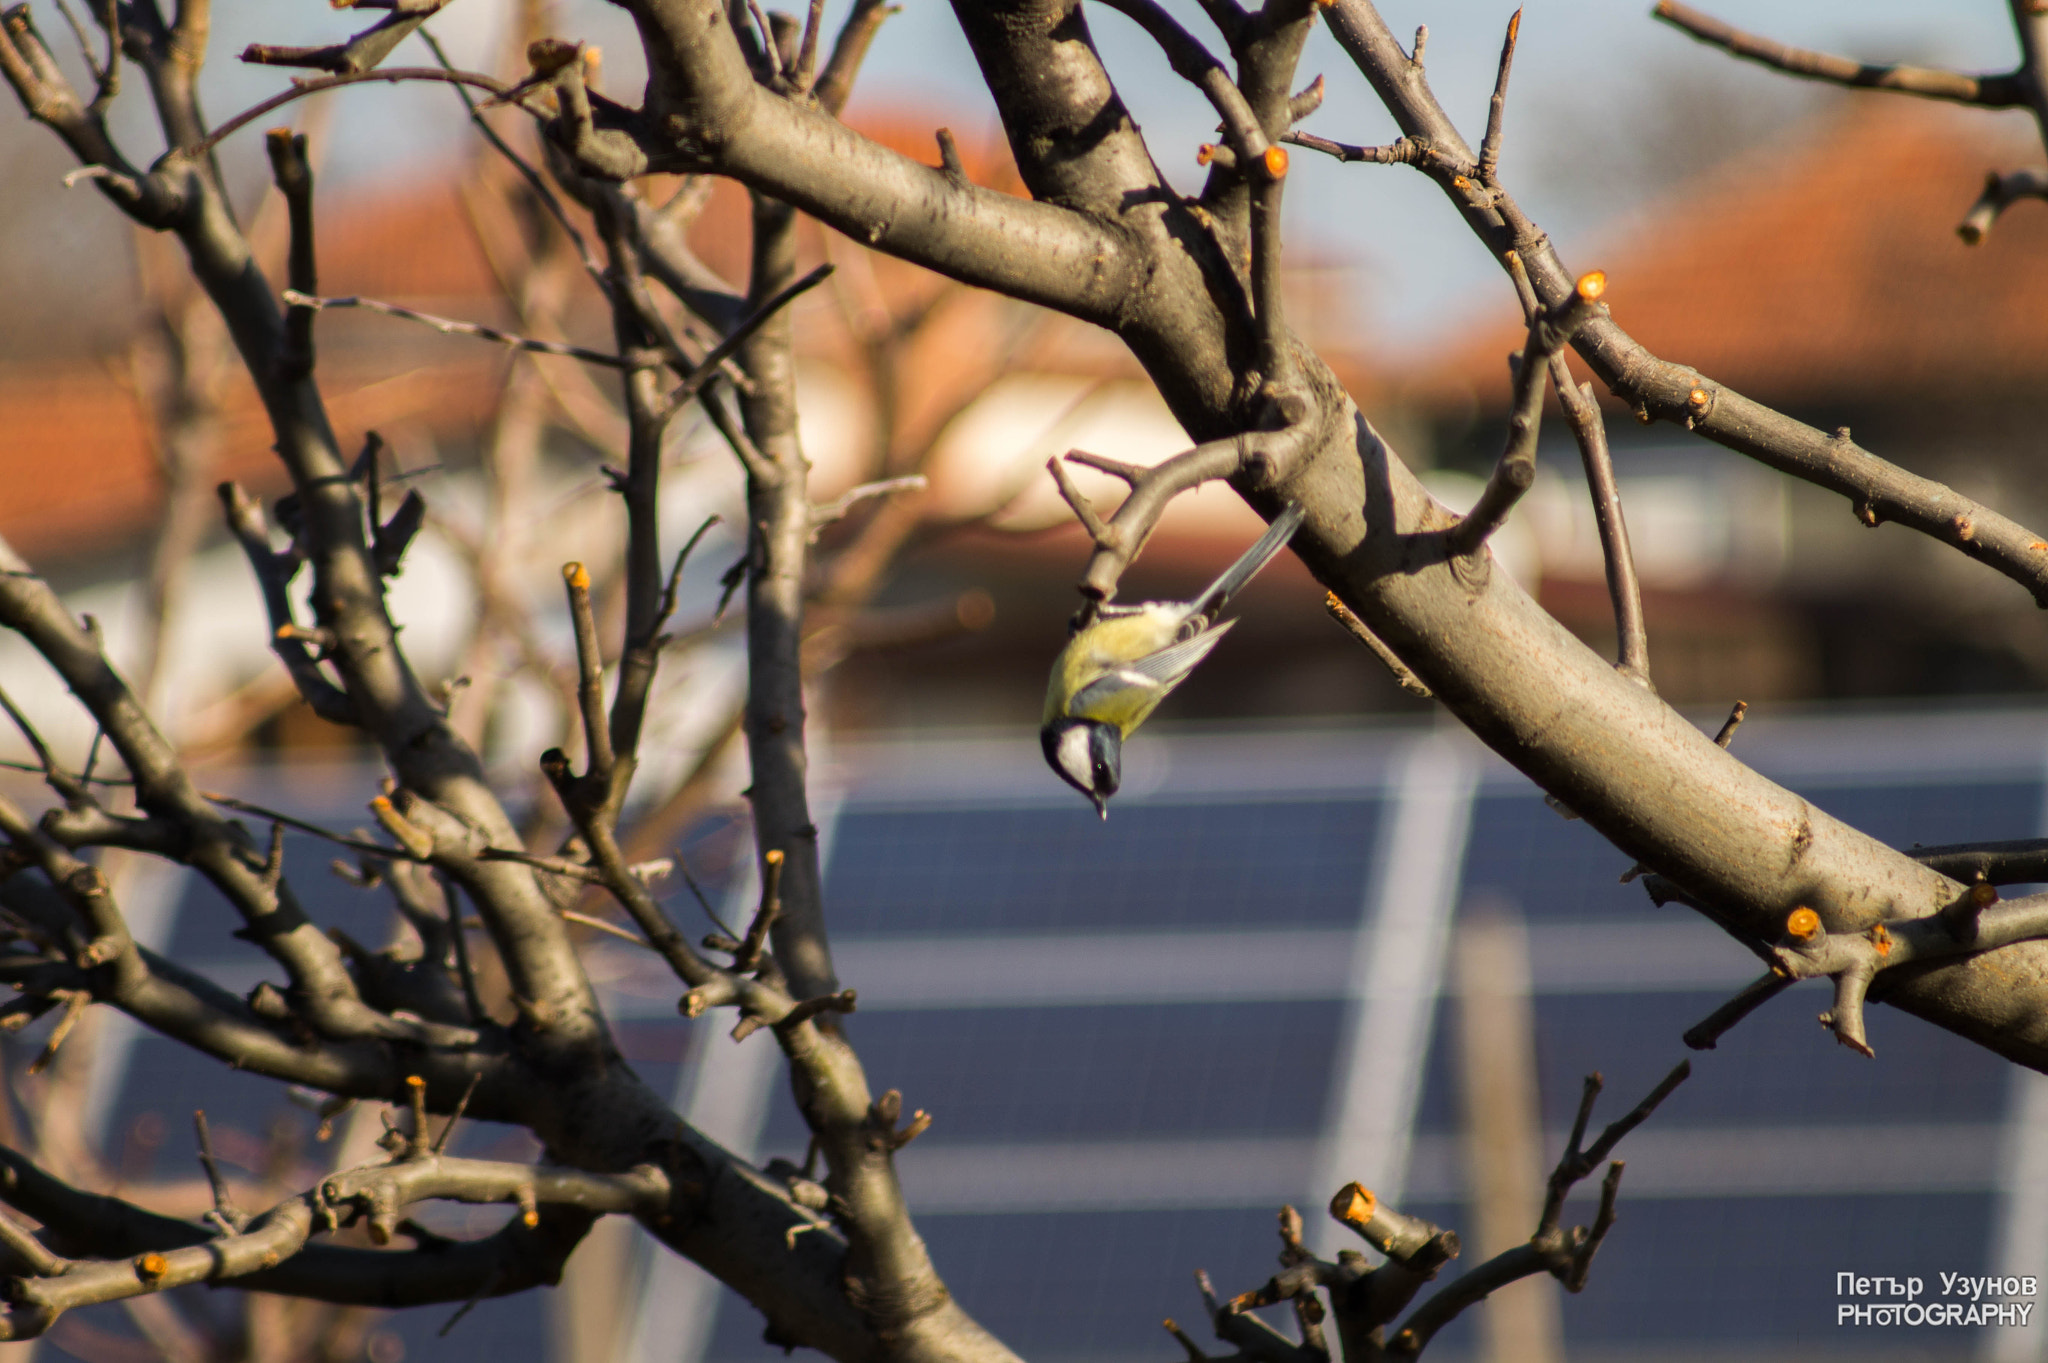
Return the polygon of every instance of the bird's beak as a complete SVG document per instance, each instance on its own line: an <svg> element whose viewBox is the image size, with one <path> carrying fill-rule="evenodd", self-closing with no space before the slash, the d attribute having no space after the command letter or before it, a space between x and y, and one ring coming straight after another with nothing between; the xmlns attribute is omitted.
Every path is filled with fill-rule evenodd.
<svg viewBox="0 0 2048 1363"><path fill-rule="evenodd" d="M1089 796L1095 805L1101 820L1106 822L1107 814L1106 799L1098 793L1090 792Z"/></svg>

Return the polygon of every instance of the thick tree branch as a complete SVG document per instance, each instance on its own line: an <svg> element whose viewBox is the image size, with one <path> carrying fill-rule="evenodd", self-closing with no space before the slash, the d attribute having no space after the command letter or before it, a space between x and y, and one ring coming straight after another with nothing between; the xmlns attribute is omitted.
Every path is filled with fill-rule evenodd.
<svg viewBox="0 0 2048 1363"><path fill-rule="evenodd" d="M635 175L653 169L725 173L809 213L869 246L915 258L948 275L1105 322L1119 312L1138 265L1123 234L1057 203L1027 201L965 184L862 138L822 110L782 97L756 84L722 6L715 0L637 0L627 6L640 21L654 67L644 122L639 161L607 169Z"/></svg>
<svg viewBox="0 0 2048 1363"><path fill-rule="evenodd" d="M756 386L740 403L748 436L769 467L750 472L747 500L750 538L747 584L749 687L745 726L752 769L750 793L757 851L784 857L781 883L782 911L772 930L776 959L795 998L831 995L839 989L826 930L816 831L809 807L801 649L806 571L812 531L807 462L797 428L794 354L788 313L778 311L750 335L739 350L739 361ZM795 221L788 207L757 193L753 199L753 248L749 300L755 310L786 288L795 276Z"/></svg>

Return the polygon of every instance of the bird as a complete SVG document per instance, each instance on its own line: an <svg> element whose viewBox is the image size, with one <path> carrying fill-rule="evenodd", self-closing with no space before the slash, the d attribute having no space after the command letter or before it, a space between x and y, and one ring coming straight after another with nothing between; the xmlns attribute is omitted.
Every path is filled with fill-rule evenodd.
<svg viewBox="0 0 2048 1363"><path fill-rule="evenodd" d="M1217 644L1234 622L1215 620L1227 601L1278 554L1301 524L1304 512L1292 502L1271 523L1264 535L1203 591L1187 601L1119 605L1103 603L1077 617L1071 637L1053 665L1039 733L1044 756L1056 774L1087 797L1106 821L1108 798L1120 788L1122 743Z"/></svg>

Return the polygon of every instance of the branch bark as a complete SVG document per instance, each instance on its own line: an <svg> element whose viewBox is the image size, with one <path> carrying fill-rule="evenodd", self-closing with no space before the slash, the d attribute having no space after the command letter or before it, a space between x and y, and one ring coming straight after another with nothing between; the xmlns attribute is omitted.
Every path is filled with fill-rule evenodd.
<svg viewBox="0 0 2048 1363"><path fill-rule="evenodd" d="M2028 103L2021 72L1977 76L1904 64L1872 64L1830 54L1799 48L1746 32L1675 0L1660 0L1651 14L1702 42L1726 50L1730 54L1788 74L1855 88L1890 90L1930 98L1991 108L2011 107Z"/></svg>

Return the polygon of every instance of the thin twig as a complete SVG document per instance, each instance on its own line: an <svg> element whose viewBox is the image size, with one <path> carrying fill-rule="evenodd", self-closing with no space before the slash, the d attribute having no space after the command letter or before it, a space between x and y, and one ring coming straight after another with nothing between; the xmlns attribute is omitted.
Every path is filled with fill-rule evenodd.
<svg viewBox="0 0 2048 1363"><path fill-rule="evenodd" d="M1388 671L1404 692L1419 699L1432 699L1433 693L1381 639L1332 592L1328 592L1324 603L1326 611L1357 640L1366 646Z"/></svg>
<svg viewBox="0 0 2048 1363"><path fill-rule="evenodd" d="M1659 0L1651 14L1701 41L1724 49L1733 55L1796 76L1857 88L1890 90L1919 96L1992 108L2023 106L2027 101L2018 75L2011 73L1976 76L1951 71L1907 65L1868 64L1844 57L1794 47L1745 32L1675 0Z"/></svg>
<svg viewBox="0 0 2048 1363"><path fill-rule="evenodd" d="M736 939L736 934L724 922L713 908L708 898L692 874L679 849L676 849L673 859L684 882L708 919L726 937Z"/></svg>
<svg viewBox="0 0 2048 1363"><path fill-rule="evenodd" d="M658 952L658 949L641 936L597 916L570 909L562 909L557 912L564 921L572 922L607 934L646 950Z"/></svg>
<svg viewBox="0 0 2048 1363"><path fill-rule="evenodd" d="M1496 83L1490 101L1488 121L1478 161L1478 178L1489 186L1495 180L1503 136L1505 98L1515 53L1522 10L1518 8L1509 20L1497 71Z"/></svg>
<svg viewBox="0 0 2048 1363"><path fill-rule="evenodd" d="M900 491L922 490L929 484L924 474L913 474L861 484L849 489L831 502L814 506L810 515L814 529L833 523L845 517L855 505L865 500L887 496Z"/></svg>
<svg viewBox="0 0 2048 1363"><path fill-rule="evenodd" d="M1416 164L1422 156L1417 144L1405 138L1395 143L1382 145L1348 144L1297 129L1292 129L1280 136L1280 141L1300 146L1326 154L1341 162L1367 162L1379 164Z"/></svg>
<svg viewBox="0 0 2048 1363"><path fill-rule="evenodd" d="M465 1114L470 1101L483 1077L480 1072L473 1075L433 1144L431 1152L436 1155L442 1154L450 1143L457 1126Z"/></svg>
<svg viewBox="0 0 2048 1363"><path fill-rule="evenodd" d="M1539 312L1530 323L1527 342L1515 372L1513 407L1506 444L1493 472L1470 513L1445 533L1446 550L1453 558L1473 553L1498 529L1534 480L1536 449L1541 420L1543 387L1551 357L1558 354L1590 317L1605 288L1605 274L1595 270L1581 277L1573 294L1556 312Z"/></svg>
<svg viewBox="0 0 2048 1363"><path fill-rule="evenodd" d="M1715 1050L1719 1038L1763 1004L1792 986L1796 981L1773 972L1764 974L1714 1010L1708 1017L1682 1034L1683 1043L1691 1050Z"/></svg>
<svg viewBox="0 0 2048 1363"><path fill-rule="evenodd" d="M602 265L596 258L582 232L571 218L561 201L538 171L491 127L465 85L457 83L454 87L477 130L523 178L570 240L586 272L608 296L609 283ZM456 69L434 35L423 27L418 32L444 70L454 74Z"/></svg>
<svg viewBox="0 0 2048 1363"><path fill-rule="evenodd" d="M214 1154L209 1127L204 1108L194 1110L193 1118L199 1158L209 1183L213 1201L213 1210L209 1217L227 1234L241 1233L247 1227L248 1219L235 1204L231 1190Z"/></svg>
<svg viewBox="0 0 2048 1363"><path fill-rule="evenodd" d="M427 68L385 68L298 82L288 91L258 104L228 120L199 142L175 149L171 155L194 161L208 154L226 138L277 109L310 95L357 84L373 82L397 83L422 82L464 85L486 90L501 98L512 90L504 83L476 73Z"/></svg>
<svg viewBox="0 0 2048 1363"><path fill-rule="evenodd" d="M4 711L36 755L40 771L48 784L68 801L88 798L85 787L57 764L54 755L34 725L18 707L4 689L0 687L0 709Z"/></svg>
<svg viewBox="0 0 2048 1363"><path fill-rule="evenodd" d="M683 381L669 393L670 403L680 404L696 394L712 379L717 376L722 365L734 354L767 322L797 298L830 277L836 267L826 262L775 294L741 322L683 377Z"/></svg>
<svg viewBox="0 0 2048 1363"><path fill-rule="evenodd" d="M396 304L360 296L322 297L306 295L294 289L286 289L282 296L288 304L313 311L346 308L357 308L420 323L444 334L472 336L500 343L516 350L574 358L615 369L631 368L636 362L629 358L568 344L525 337L483 324L444 318Z"/></svg>
<svg viewBox="0 0 2048 1363"><path fill-rule="evenodd" d="M447 926L451 939L459 981L472 1025L479 1025L488 1018L480 998L466 942L466 929L461 917L457 886L453 878L443 874L441 878L447 918Z"/></svg>
<svg viewBox="0 0 2048 1363"><path fill-rule="evenodd" d="M84 990L67 991L64 997L64 1010L52 1030L43 1050L29 1065L26 1072L30 1075L41 1074L56 1058L60 1049L92 1000L92 995Z"/></svg>

